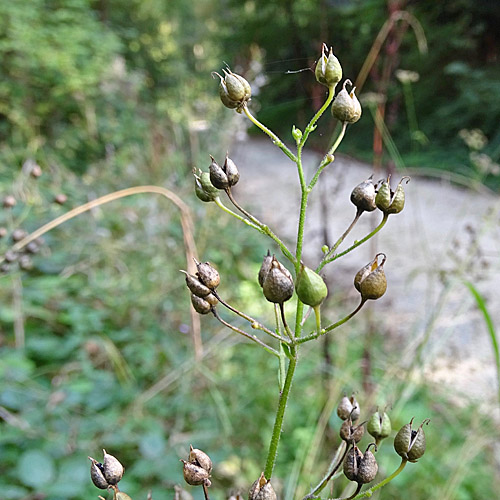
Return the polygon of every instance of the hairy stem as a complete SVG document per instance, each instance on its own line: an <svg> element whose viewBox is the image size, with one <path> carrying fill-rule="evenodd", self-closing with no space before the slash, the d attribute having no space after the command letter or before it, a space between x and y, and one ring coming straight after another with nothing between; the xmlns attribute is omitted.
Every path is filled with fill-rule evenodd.
<svg viewBox="0 0 500 500"><path fill-rule="evenodd" d="M280 396L273 430L268 453L264 474L267 480L271 478L276 461L278 445L282 431L285 411L297 362L297 353L295 347L291 347L292 356L289 362L285 380Z"/></svg>
<svg viewBox="0 0 500 500"><path fill-rule="evenodd" d="M292 161L296 162L297 160L296 156L293 154L278 136L265 126L252 115L248 109L246 105L242 108L245 114L250 120L253 123L272 139L273 143L277 145Z"/></svg>
<svg viewBox="0 0 500 500"><path fill-rule="evenodd" d="M217 197L214 201L217 206L230 215L241 221L254 229L259 230L262 234L266 234L265 233L260 227L249 220L239 215L231 210L227 207L221 202L220 198Z"/></svg>

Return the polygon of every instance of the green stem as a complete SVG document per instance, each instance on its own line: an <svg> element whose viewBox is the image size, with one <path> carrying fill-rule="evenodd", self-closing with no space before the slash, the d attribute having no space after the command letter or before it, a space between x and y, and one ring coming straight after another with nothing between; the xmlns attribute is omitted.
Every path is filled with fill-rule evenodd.
<svg viewBox="0 0 500 500"><path fill-rule="evenodd" d="M340 144L344 137L346 130L347 126L347 122L343 122L341 130L335 142L328 152L324 157L310 183L308 187L308 191L311 191L317 182L320 175L326 166L333 162L334 159L333 154L336 150Z"/></svg>
<svg viewBox="0 0 500 500"><path fill-rule="evenodd" d="M243 222L252 228L257 230L263 234L265 234L265 233L260 227L253 223L249 220L242 217L228 208L221 202L220 198L217 197L214 201L217 206L230 215Z"/></svg>
<svg viewBox="0 0 500 500"><path fill-rule="evenodd" d="M278 136L265 126L252 115L248 109L246 105L242 108L247 117L259 128L272 139L273 143L277 145L292 161L296 162L297 160L296 156L293 154Z"/></svg>
<svg viewBox="0 0 500 500"><path fill-rule="evenodd" d="M373 492L381 488L387 484L400 474L406 465L407 464L407 460L403 458L401 463L397 470L385 479L379 483L359 494L355 498L355 499L368 497L372 496Z"/></svg>
<svg viewBox="0 0 500 500"><path fill-rule="evenodd" d="M337 322L323 329L318 332L312 333L304 337L297 338L295 343L300 344L317 338L321 335L323 335L337 328L351 319L355 315L360 311L366 300L361 300L360 304L359 304L355 310L345 317Z"/></svg>
<svg viewBox="0 0 500 500"><path fill-rule="evenodd" d="M255 217L248 212L242 207L238 203L233 196L229 187L225 191L228 197L235 207L248 218L252 222L258 227L261 233L267 235L274 241L278 244L282 252L285 256L292 264L296 265L295 258L287 247L275 233L266 225L261 222Z"/></svg>
<svg viewBox="0 0 500 500"><path fill-rule="evenodd" d="M222 319L214 307L213 306L212 312L216 319L227 327L236 332L251 340L256 343L262 347L268 352L274 355L279 358L280 356L278 351L271 347L266 344L257 337L248 333L229 323Z"/></svg>
<svg viewBox="0 0 500 500"><path fill-rule="evenodd" d="M297 362L297 355L295 347L291 346L292 358L290 359L283 388L280 395L276 417L268 453L264 474L267 480L271 478L276 461L278 445L282 431L285 411Z"/></svg>
<svg viewBox="0 0 500 500"><path fill-rule="evenodd" d="M334 261L350 252L361 245L374 236L382 229L388 220L389 214L385 213L383 217L381 222L375 229L362 239L356 242L350 247L344 251L340 253L335 255L328 259L325 258L320 264L316 270L318 272L327 264Z"/></svg>
<svg viewBox="0 0 500 500"><path fill-rule="evenodd" d="M329 106L333 100L335 93L335 86L328 87L328 96L325 102L322 106L317 112L311 120L305 129L302 137L298 146L300 148L302 148L307 140L309 135L314 129L316 123L326 110Z"/></svg>

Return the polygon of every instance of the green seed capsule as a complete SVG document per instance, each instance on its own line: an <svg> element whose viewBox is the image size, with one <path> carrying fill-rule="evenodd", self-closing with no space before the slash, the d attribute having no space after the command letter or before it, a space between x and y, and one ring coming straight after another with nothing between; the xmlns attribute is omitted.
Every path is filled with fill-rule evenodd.
<svg viewBox="0 0 500 500"><path fill-rule="evenodd" d="M296 282L296 292L299 299L305 304L312 307L315 307L321 304L328 294L328 289L322 277L314 271L301 263L301 265Z"/></svg>

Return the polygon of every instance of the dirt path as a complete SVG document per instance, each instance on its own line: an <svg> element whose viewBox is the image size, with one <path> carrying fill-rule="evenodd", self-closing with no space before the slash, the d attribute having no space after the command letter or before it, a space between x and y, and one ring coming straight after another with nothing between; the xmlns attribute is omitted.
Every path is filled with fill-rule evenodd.
<svg viewBox="0 0 500 500"><path fill-rule="evenodd" d="M470 292L459 278L470 280L487 300L489 311L496 326L500 330L500 295L498 288L500 281L500 199L492 194L475 192L454 186L446 182L413 176L406 189L406 205L403 213L391 217L374 244L368 244L341 259L341 265L336 267L335 281L355 296L352 279L357 270L379 251L387 253L386 272L389 284L387 295L377 305L377 310L391 312L387 327L405 348L403 358L412 359L417 345L429 338L425 348L426 374L437 382L452 384L458 396L463 394L473 398L495 400L497 392L497 378L491 341L483 318L478 310ZM231 156L240 168L241 178L236 195L260 218L267 223L286 241L294 241L300 195L295 165L266 138L236 143L231 149ZM312 266L318 262L324 240L324 220L331 240L335 240L348 226L356 211L349 200L350 190L372 173L370 166L339 156L322 175L318 188L310 196L304 260ZM380 211L363 216L340 250L365 235L380 221ZM458 272L452 269L463 267L464 258L472 252L471 239L476 240L482 257ZM303 159L310 179L320 157L314 154L306 154ZM440 277L445 273L455 278L445 293ZM402 177L397 173L394 184Z"/></svg>

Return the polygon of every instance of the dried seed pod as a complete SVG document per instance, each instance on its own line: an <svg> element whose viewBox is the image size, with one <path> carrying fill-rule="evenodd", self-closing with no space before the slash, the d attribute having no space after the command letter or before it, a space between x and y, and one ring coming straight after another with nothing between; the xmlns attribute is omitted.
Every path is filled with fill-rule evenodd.
<svg viewBox="0 0 500 500"><path fill-rule="evenodd" d="M229 69L223 71L224 77L214 71L213 75L219 76L220 81L219 86L219 95L223 104L230 109L237 109L237 111L241 112L241 110L251 98L251 87L247 80L240 75L234 73Z"/></svg>
<svg viewBox="0 0 500 500"><path fill-rule="evenodd" d="M356 186L351 193L350 199L352 203L356 206L359 211L365 211L370 212L376 209L375 199L376 195L375 186L373 182L371 177Z"/></svg>
<svg viewBox="0 0 500 500"><path fill-rule="evenodd" d="M382 413L377 410L370 418L367 424L367 430L369 434L375 438L378 442L383 439L389 436L392 430L390 418L386 412L382 412Z"/></svg>
<svg viewBox="0 0 500 500"><path fill-rule="evenodd" d="M354 86L350 92L347 91L346 86L348 84L352 86L352 82L349 80L345 80L342 90L337 95L331 107L331 111L333 116L342 122L353 123L357 122L360 118L362 113L361 105L355 94L355 88Z"/></svg>
<svg viewBox="0 0 500 500"><path fill-rule="evenodd" d="M19 267L24 270L31 270L33 267L33 263L31 258L27 255L22 255L19 259Z"/></svg>
<svg viewBox="0 0 500 500"><path fill-rule="evenodd" d="M343 468L344 475L351 481L357 481L358 474L359 468L359 463L363 455L362 453L355 444L348 452L345 458Z"/></svg>
<svg viewBox="0 0 500 500"><path fill-rule="evenodd" d="M107 489L109 485L104 475L103 464L98 462L98 461L89 456L89 460L91 460L90 473L93 484L100 489Z"/></svg>
<svg viewBox="0 0 500 500"><path fill-rule="evenodd" d="M67 196L63 193L58 193L54 198L54 202L60 205L64 205L67 201Z"/></svg>
<svg viewBox="0 0 500 500"><path fill-rule="evenodd" d="M190 445L189 462L199 466L208 472L208 474L211 474L212 468L212 462L210 458L206 453L201 450L194 448Z"/></svg>
<svg viewBox="0 0 500 500"><path fill-rule="evenodd" d="M249 500L276 500L277 496L270 482L270 480L266 480L263 472L261 475L252 485L249 492Z"/></svg>
<svg viewBox="0 0 500 500"><path fill-rule="evenodd" d="M183 270L180 271L185 274L186 278L185 278L187 286L192 293L197 296L203 298L211 294L211 290L207 287L195 276L190 274Z"/></svg>
<svg viewBox="0 0 500 500"><path fill-rule="evenodd" d="M211 312L212 308L211 304L206 300L205 299L193 294L191 294L191 302L196 312L200 314L207 314Z"/></svg>
<svg viewBox="0 0 500 500"><path fill-rule="evenodd" d="M129 495L122 491L117 491L115 490L113 498L113 500L132 500L132 499Z"/></svg>
<svg viewBox="0 0 500 500"><path fill-rule="evenodd" d="M394 440L394 447L397 453L402 457L412 462L416 462L425 452L426 446L425 434L423 430L423 425L429 423L429 419L424 420L417 430L412 430L413 417L410 422L402 427L397 434Z"/></svg>
<svg viewBox="0 0 500 500"><path fill-rule="evenodd" d="M375 200L376 205L385 215L398 213L403 210L405 202L405 192L402 184L405 179L407 184L411 178L406 176L401 179L394 192L390 188L390 175L382 184L378 190Z"/></svg>
<svg viewBox="0 0 500 500"><path fill-rule="evenodd" d="M195 486L206 484L208 487L207 480L209 484L209 475L208 471L198 465L189 462L184 460L180 460L184 463L183 471L184 479L188 484Z"/></svg>
<svg viewBox="0 0 500 500"><path fill-rule="evenodd" d="M27 235L26 231L25 231L21 229L15 229L12 233L11 237L13 242L17 242L21 240Z"/></svg>
<svg viewBox="0 0 500 500"><path fill-rule="evenodd" d="M383 268L386 260L385 254L379 252L372 261L359 270L354 279L354 286L361 294L362 300L365 301L370 299L375 300L383 296L387 289L387 282ZM382 256L382 262L378 264L378 256Z"/></svg>
<svg viewBox="0 0 500 500"><path fill-rule="evenodd" d="M11 263L16 261L18 258L18 254L15 252L11 250L9 250L5 253L4 258L7 263Z"/></svg>
<svg viewBox="0 0 500 500"><path fill-rule="evenodd" d="M43 173L41 168L38 164L34 163L32 166L30 173L30 175L34 178L39 178L42 174Z"/></svg>
<svg viewBox="0 0 500 500"><path fill-rule="evenodd" d="M295 287L298 298L305 304L312 307L316 307L321 304L328 294L328 289L322 277L314 271L301 263L301 266L297 278Z"/></svg>
<svg viewBox="0 0 500 500"><path fill-rule="evenodd" d="M104 456L103 463L103 470L104 476L109 485L116 485L121 479L123 477L124 469L123 465L113 456L109 454L103 449Z"/></svg>
<svg viewBox="0 0 500 500"><path fill-rule="evenodd" d="M227 154L224 162L223 169L227 177L230 186L234 186L238 182L240 175L237 167L233 160L229 158Z"/></svg>
<svg viewBox="0 0 500 500"><path fill-rule="evenodd" d="M217 188L222 190L227 188L230 186L228 178L225 172L222 167L220 167L213 157L210 155L211 160L212 160L209 166L209 172L210 180L213 186Z"/></svg>
<svg viewBox="0 0 500 500"><path fill-rule="evenodd" d="M288 270L276 259L274 255L272 256L271 267L264 280L263 285L263 293L267 300L271 302L281 304L291 298L293 294L294 286L292 277Z"/></svg>
<svg viewBox="0 0 500 500"><path fill-rule="evenodd" d="M364 422L356 426L354 426L352 421L350 417L343 422L340 428L339 433L341 439L345 441L349 444L358 443L362 438L365 432L364 425L367 422Z"/></svg>
<svg viewBox="0 0 500 500"><path fill-rule="evenodd" d="M374 480L378 471L378 465L374 454L370 451L369 447L375 444L371 443L367 448L360 461L358 469L357 482L362 484L366 484Z"/></svg>
<svg viewBox="0 0 500 500"><path fill-rule="evenodd" d="M31 241L31 242L27 244L25 248L27 253L33 254L37 253L40 249L40 245L35 241Z"/></svg>
<svg viewBox="0 0 500 500"><path fill-rule="evenodd" d="M360 409L358 403L353 393L349 399L345 394L342 398L337 408L337 415L343 420L347 420L349 417L353 423L355 421L360 417Z"/></svg>
<svg viewBox="0 0 500 500"><path fill-rule="evenodd" d="M323 43L321 55L316 65L315 72L316 81L330 88L335 87L342 77L342 68L338 59L333 53L333 48L328 49L327 45ZM328 50L328 56L326 53Z"/></svg>
<svg viewBox="0 0 500 500"><path fill-rule="evenodd" d="M195 261L197 266L198 275L198 279L207 287L212 290L216 288L220 283L220 276L216 269L208 262L202 263Z"/></svg>

